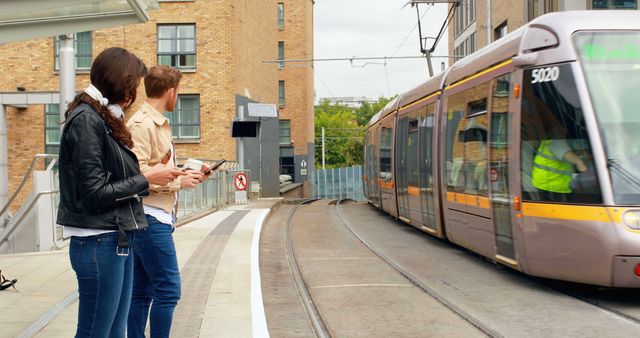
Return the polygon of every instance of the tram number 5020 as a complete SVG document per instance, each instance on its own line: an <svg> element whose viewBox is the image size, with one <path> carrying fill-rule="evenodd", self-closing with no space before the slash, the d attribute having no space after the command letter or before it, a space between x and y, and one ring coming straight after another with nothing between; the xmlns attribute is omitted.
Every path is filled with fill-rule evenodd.
<svg viewBox="0 0 640 338"><path fill-rule="evenodd" d="M537 69L532 70L532 77L531 84L546 82L554 81L558 80L560 73L559 67L555 66L553 67L549 67Z"/></svg>

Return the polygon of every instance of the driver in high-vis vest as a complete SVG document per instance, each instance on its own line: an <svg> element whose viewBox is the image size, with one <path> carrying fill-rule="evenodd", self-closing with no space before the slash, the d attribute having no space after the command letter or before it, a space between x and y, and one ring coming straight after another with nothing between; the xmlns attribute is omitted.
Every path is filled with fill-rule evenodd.
<svg viewBox="0 0 640 338"><path fill-rule="evenodd" d="M532 185L539 190L544 200L557 201L567 201L572 191L570 184L576 168L581 173L587 171L587 167L584 162L569 146L565 139L545 139L540 144L535 154L532 175Z"/></svg>

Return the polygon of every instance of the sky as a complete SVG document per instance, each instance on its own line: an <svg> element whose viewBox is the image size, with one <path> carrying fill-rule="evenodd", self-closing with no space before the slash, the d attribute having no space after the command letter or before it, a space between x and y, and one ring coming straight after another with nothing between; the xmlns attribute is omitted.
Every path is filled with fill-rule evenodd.
<svg viewBox="0 0 640 338"><path fill-rule="evenodd" d="M416 56L421 55L420 51L416 9L409 6L403 7L409 0L316 0L314 7L314 59L377 56ZM388 97L405 92L426 81L429 77L426 59L397 59L387 61L386 67L383 60L360 61L354 60L353 67L349 61L315 61L315 79L316 101L325 97L364 97L376 99L381 96ZM447 13L447 4L430 5L420 4L423 35L435 37L443 24ZM447 55L447 37L446 30L433 55ZM435 75L441 71L441 64L446 58L434 58L432 62Z"/></svg>

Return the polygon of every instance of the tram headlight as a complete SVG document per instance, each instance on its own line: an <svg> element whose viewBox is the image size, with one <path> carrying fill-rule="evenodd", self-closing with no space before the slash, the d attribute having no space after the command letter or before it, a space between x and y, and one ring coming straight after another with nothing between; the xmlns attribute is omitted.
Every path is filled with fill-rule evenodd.
<svg viewBox="0 0 640 338"><path fill-rule="evenodd" d="M628 211L623 214L623 221L625 225L632 229L636 230L640 230L640 211Z"/></svg>

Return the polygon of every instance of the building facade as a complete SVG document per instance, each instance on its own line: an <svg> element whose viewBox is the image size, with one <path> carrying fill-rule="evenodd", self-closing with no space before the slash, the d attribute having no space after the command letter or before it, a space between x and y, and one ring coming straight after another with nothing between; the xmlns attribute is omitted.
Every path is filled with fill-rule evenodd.
<svg viewBox="0 0 640 338"><path fill-rule="evenodd" d="M239 160L236 139L231 137L232 123L249 102L272 104L278 106L280 121L289 121L290 144L296 156L313 159L314 153L307 144L313 144L313 71L309 69L282 70L275 64L263 62L278 58L280 41L290 41L285 48L292 55L312 55L313 35L313 0L287 1L281 13L279 1L249 0L228 0L216 1L200 0L159 1L161 9L151 12L151 19L146 23L90 32L75 32L76 91L81 91L89 85L89 70L93 58L105 48L116 46L126 48L140 57L149 67L158 64L169 64L185 73L179 89L176 111L168 114L172 124L177 157L188 158ZM60 117L57 99L59 85L58 60L58 39L53 37L0 45L1 65L0 94L8 95L37 94L48 95L53 99L26 105L9 105L2 102L7 132L8 183L10 195L16 188L36 153L57 153L60 130ZM271 150L261 161L253 163L251 181L263 180L259 185L264 196L278 196L279 159L271 155L279 149L278 138L282 131L277 119L265 124L263 144L272 139L273 150L254 141L256 150L249 145L244 157ZM130 116L145 99L144 89L141 83L136 104L131 109ZM280 88L283 81L286 85L284 93ZM287 24L280 29L281 19ZM275 189L265 189L275 183Z"/></svg>
<svg viewBox="0 0 640 338"><path fill-rule="evenodd" d="M596 10L619 9L638 10L638 0L527 0L521 1L499 0L460 0L448 29L449 39L449 55L453 55L453 60L457 60L489 44L521 26L525 23L543 14L558 11L581 10Z"/></svg>
<svg viewBox="0 0 640 338"><path fill-rule="evenodd" d="M311 191L308 178L313 174L315 159L314 136L314 72L312 63L295 63L279 62L277 66L278 70L278 83L280 122L279 146L280 154L280 173L292 176L293 182L304 183L305 195L309 195ZM278 0L278 34L278 60L295 59L313 59L313 6L316 0Z"/></svg>

